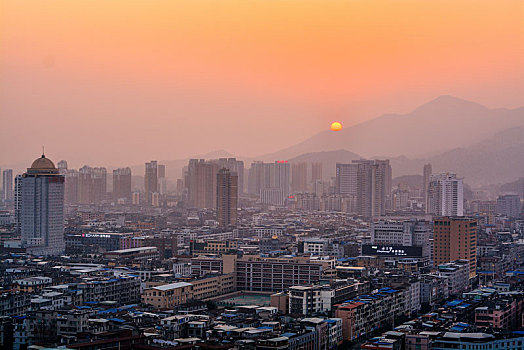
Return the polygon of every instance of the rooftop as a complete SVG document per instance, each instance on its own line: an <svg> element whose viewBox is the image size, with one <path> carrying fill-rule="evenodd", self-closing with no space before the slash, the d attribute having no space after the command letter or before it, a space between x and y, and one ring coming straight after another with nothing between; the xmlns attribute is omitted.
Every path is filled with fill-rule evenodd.
<svg viewBox="0 0 524 350"><path fill-rule="evenodd" d="M193 286L192 285L191 283L181 282L176 282L178 283L174 283L163 285L153 287L152 289L164 291L169 290L185 287L189 286Z"/></svg>

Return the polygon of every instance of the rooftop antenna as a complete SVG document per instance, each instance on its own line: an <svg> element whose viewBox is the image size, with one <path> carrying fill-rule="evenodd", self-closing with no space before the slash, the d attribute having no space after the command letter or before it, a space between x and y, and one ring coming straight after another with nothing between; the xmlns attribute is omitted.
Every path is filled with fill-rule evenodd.
<svg viewBox="0 0 524 350"><path fill-rule="evenodd" d="M44 146L42 146L42 158L45 158L45 155Z"/></svg>

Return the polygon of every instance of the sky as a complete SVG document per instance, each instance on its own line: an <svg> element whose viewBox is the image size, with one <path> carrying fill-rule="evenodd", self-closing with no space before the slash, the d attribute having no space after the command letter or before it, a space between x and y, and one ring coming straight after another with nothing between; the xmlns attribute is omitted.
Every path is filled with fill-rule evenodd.
<svg viewBox="0 0 524 350"><path fill-rule="evenodd" d="M447 94L478 102L492 108L505 107L512 108L524 105L524 1L392 0L175 0L0 0L0 166L29 163L40 154L42 145L52 160L67 159L72 167L110 165L119 166L141 164L150 159L166 160L183 158L223 149L240 156L252 157L290 146L328 128L332 121L337 120L347 127L386 113L405 113L440 95Z"/></svg>

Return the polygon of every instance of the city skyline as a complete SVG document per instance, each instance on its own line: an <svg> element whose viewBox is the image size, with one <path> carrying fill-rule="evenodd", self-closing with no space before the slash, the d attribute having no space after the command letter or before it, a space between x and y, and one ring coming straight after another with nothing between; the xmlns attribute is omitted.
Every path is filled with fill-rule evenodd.
<svg viewBox="0 0 524 350"><path fill-rule="evenodd" d="M245 350L389 350L524 349L524 1L390 0L0 0L0 349Z"/></svg>

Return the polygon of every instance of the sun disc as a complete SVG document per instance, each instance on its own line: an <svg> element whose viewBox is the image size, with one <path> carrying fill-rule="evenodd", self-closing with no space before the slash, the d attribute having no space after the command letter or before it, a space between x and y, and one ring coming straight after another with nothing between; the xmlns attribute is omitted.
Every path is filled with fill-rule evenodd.
<svg viewBox="0 0 524 350"><path fill-rule="evenodd" d="M340 131L342 128L342 124L339 122L333 122L330 127L331 130L334 131Z"/></svg>

